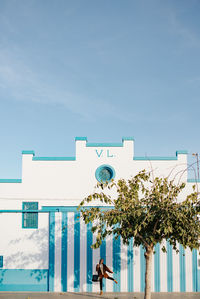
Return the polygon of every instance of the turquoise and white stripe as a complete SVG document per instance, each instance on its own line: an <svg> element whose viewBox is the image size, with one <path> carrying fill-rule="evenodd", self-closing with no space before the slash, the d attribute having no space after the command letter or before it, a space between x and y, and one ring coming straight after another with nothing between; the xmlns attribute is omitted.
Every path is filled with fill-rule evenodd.
<svg viewBox="0 0 200 299"><path fill-rule="evenodd" d="M50 210L49 215L48 231L49 237L49 269L40 269L41 275L46 276L40 281L33 277L28 277L31 270L34 273L39 270L35 269L26 270L20 269L0 269L0 279L3 278L0 291L9 290L48 290L52 292L99 292L99 284L91 282L92 274L96 273L96 266L101 256L105 262L114 272L113 277L118 281L118 285L109 280L104 280L103 290L109 292L144 292L145 266L144 249L141 247L133 247L133 238L128 246L124 245L119 237L117 241L112 234L104 241L99 249L92 250L90 246L95 240L95 236L91 231L92 224L85 224L75 209L70 209L64 208L60 213L54 209ZM190 251L190 249L184 250L182 246L178 246L180 251L177 255L168 242L165 241L161 244L157 244L154 249L155 253L153 257L152 270L152 292L193 292L200 291L200 266L198 267L199 254L196 250ZM13 271L19 271L18 280L13 281ZM161 249L164 244L167 249L167 253L163 253ZM19 282L19 277L23 277L23 281Z"/></svg>
<svg viewBox="0 0 200 299"><path fill-rule="evenodd" d="M124 245L119 237L117 240L112 235L103 243L99 249L92 250L90 246L94 242L95 238L91 231L92 224L85 224L79 217L79 213L69 212L65 212L59 213L51 212L49 217L51 230L50 235L55 242L54 246L50 244L50 279L49 284L50 290L55 291L86 292L97 292L99 288L99 284L91 282L92 274L95 273L95 267L101 256L107 265L114 271L113 277L119 282L115 285L112 281L104 280L103 291L112 292L144 292L145 267L144 250L140 245L140 248L133 248L133 238L128 246ZM192 252L188 249L184 250L182 246L179 246L179 252L177 255L168 242L164 241L162 245L158 244L155 247L155 253L153 257L152 270L152 292L186 292L197 291L199 287L198 277L199 273L197 266L197 251ZM167 248L167 254L162 252L161 248L165 244ZM54 218L56 223L53 224Z"/></svg>

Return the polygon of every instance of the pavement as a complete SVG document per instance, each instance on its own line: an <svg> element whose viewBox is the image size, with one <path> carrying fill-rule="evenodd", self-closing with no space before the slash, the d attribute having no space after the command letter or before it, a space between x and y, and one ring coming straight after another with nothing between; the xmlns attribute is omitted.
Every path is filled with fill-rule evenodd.
<svg viewBox="0 0 200 299"><path fill-rule="evenodd" d="M72 293L68 292L64 293L47 293L43 292L39 293L33 292L0 292L0 299L57 299L55 298L62 299L90 299L94 298L111 299L143 299L144 297L144 293L105 293L101 296L97 293ZM180 293L152 293L151 299L200 299L200 292L196 293L182 293L178 292Z"/></svg>

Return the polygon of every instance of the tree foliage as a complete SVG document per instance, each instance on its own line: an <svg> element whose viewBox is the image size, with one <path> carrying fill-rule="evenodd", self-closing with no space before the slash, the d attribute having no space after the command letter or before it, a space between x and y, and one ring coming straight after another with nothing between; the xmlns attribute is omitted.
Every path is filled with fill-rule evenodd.
<svg viewBox="0 0 200 299"><path fill-rule="evenodd" d="M184 182L178 185L166 178L153 178L152 174L143 170L132 178L128 180L121 179L116 182L115 181L97 184L97 192L90 195L80 203L79 210L80 208L85 223L93 222L92 233L96 232L96 242L91 246L98 248L107 235L114 234L116 238L120 236L125 244L128 244L131 238L134 237L134 246L138 246L142 245L145 249L146 267L145 284L146 282L145 298L150 298L150 286L151 258L154 246L164 240L168 240L175 250L178 251L177 243L182 244L184 248L188 247L192 248L199 248L200 222L198 215L199 211L199 207L198 194L194 187L192 193L182 200L177 200L185 186ZM110 206L110 208L90 207L85 207L93 201L97 201ZM108 189L115 190L115 196L111 195ZM166 251L164 245L161 250Z"/></svg>
<svg viewBox="0 0 200 299"><path fill-rule="evenodd" d="M94 222L95 219L98 220L96 225L92 227L92 232L97 232L97 238L93 248L99 247L102 241L107 235L112 234L120 236L125 244L129 243L130 238L134 237L134 245L137 246L141 245L145 248L161 243L163 239L169 240L174 249L177 249L177 241L185 247L199 248L200 224L198 216L199 208L198 195L195 191L180 202L177 197L185 187L184 183L177 185L165 178L158 178L152 179L151 174L143 170L134 177L126 181L122 178L116 182L107 183L99 183L96 187L102 191L91 194L80 203L81 213L85 223ZM88 209L84 207L85 203L89 203L95 200L97 200L105 204L113 205L113 209L105 209L97 207L92 207ZM105 192L105 189L113 189L114 187L117 192L117 196L113 199L110 195Z"/></svg>

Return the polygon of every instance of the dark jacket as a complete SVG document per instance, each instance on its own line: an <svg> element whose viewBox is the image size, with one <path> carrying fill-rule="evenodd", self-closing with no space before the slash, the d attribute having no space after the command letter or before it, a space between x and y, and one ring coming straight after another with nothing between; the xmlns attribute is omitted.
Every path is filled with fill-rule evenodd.
<svg viewBox="0 0 200 299"><path fill-rule="evenodd" d="M98 263L96 266L96 270L98 273L99 278L102 279L103 277L106 278L108 277L108 274L105 272L113 273L104 263L103 266L103 272L104 274L101 273L100 265Z"/></svg>

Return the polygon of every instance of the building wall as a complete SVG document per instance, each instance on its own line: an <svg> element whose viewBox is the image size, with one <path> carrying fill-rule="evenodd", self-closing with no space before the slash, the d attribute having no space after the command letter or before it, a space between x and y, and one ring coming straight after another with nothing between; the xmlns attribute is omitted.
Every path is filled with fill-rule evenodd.
<svg viewBox="0 0 200 299"><path fill-rule="evenodd" d="M115 179L123 178L127 179L144 169L153 171L155 176L171 174L171 178L175 178L176 182L183 181L187 183L184 195L191 191L193 183L187 181L187 151L178 151L174 157L134 157L134 141L130 138L125 138L120 144L92 144L87 142L86 138L76 138L76 157L36 157L33 151L23 151L22 160L22 178L10 180L0 179L0 228L0 237L1 241L0 250L0 256L3 256L3 268L0 268L0 290L10 291L15 290L50 291L81 291L96 292L100 286L96 283L91 283L91 278L95 271L95 267L100 257L103 257L106 263L114 272L114 277L119 281L117 285L107 279L104 283L104 290L108 291L139 292L144 290L144 282L145 264L143 248L133 248L133 239L128 246L123 245L120 239L116 240L112 236L103 243L100 249L92 250L90 246L96 236L91 233L91 224L86 225L78 217L76 208L82 199L93 191L97 181L94 173L98 167L105 164L112 166L115 170ZM162 245L156 245L153 261L152 291L158 292L183 291L200 291L200 269L198 265L199 258L196 251L184 250L180 246L180 251L177 255L171 248L167 243L168 254L161 252ZM22 207L24 201L37 201L39 205L38 210L38 229L23 229L22 224Z"/></svg>

